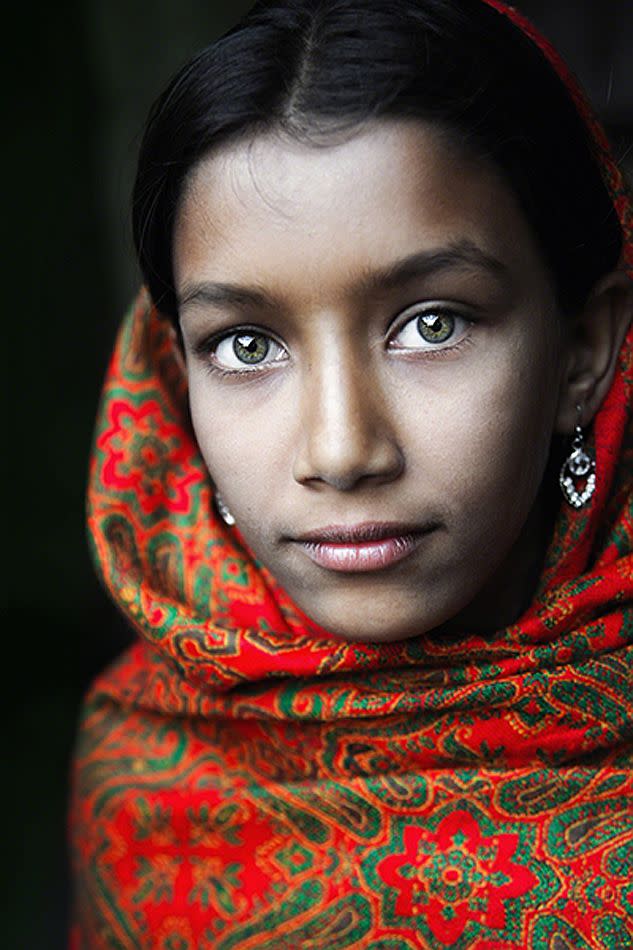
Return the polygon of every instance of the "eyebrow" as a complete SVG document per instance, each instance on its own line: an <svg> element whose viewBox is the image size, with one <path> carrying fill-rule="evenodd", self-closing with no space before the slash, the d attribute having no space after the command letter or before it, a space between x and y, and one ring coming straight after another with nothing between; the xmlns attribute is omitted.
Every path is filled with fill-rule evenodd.
<svg viewBox="0 0 633 950"><path fill-rule="evenodd" d="M254 286L249 287L227 283L202 281L185 285L183 292L178 298L178 305L181 310L190 305L195 304L229 306L246 309L251 308L277 308L279 304L275 297L264 290Z"/></svg>
<svg viewBox="0 0 633 950"><path fill-rule="evenodd" d="M351 290L358 294L367 294L394 289L416 279L424 278L444 270L455 269L484 270L499 280L508 280L509 274L506 265L468 239L462 239L441 247L414 253L391 263L383 268L369 270L353 283ZM193 304L212 306L226 306L245 309L278 309L279 301L264 289L257 286L245 286L220 282L201 281L186 284L178 300L180 310Z"/></svg>
<svg viewBox="0 0 633 950"><path fill-rule="evenodd" d="M484 270L496 278L504 280L509 278L508 269L504 263L481 248L468 238L450 243L443 247L422 251L397 260L383 268L370 271L357 282L355 289L365 292L388 290L398 287L416 278L423 278L442 271L453 269Z"/></svg>

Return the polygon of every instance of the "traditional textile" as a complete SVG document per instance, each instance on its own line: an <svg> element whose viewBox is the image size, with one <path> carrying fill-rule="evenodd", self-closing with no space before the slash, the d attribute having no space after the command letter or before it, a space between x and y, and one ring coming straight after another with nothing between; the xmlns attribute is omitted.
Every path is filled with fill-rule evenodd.
<svg viewBox="0 0 633 950"><path fill-rule="evenodd" d="M535 601L517 623L488 637L417 638L387 645L336 642L307 620L214 513L208 476L189 427L184 379L170 325L141 296L122 327L107 378L91 464L88 519L95 555L107 587L141 634L138 643L98 679L85 703L78 741L71 822L75 888L74 950L147 947L161 950L343 948L370 950L536 948L619 950L633 945L633 783L631 657L633 583L630 420L633 379L633 332L622 349L616 379L593 425L599 482L588 509L561 508ZM602 151L605 173L626 232L628 261L633 266L630 204L601 132L576 93ZM538 41L569 82L552 50Z"/></svg>

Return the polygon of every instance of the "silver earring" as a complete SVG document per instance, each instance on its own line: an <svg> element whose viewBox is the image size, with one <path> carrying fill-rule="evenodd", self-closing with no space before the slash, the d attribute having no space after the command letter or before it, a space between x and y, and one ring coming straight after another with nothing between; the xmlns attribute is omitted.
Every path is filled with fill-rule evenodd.
<svg viewBox="0 0 633 950"><path fill-rule="evenodd" d="M595 460L589 453L585 446L582 429L579 423L582 410L580 406L577 407L579 421L576 426L571 449L560 471L559 481L562 492L566 500L572 507L579 509L587 504L595 491L596 483ZM585 479L584 487L580 490L575 479Z"/></svg>
<svg viewBox="0 0 633 950"><path fill-rule="evenodd" d="M217 509L220 516L227 526L231 526L235 525L235 519L227 506L217 491L216 492L214 498Z"/></svg>

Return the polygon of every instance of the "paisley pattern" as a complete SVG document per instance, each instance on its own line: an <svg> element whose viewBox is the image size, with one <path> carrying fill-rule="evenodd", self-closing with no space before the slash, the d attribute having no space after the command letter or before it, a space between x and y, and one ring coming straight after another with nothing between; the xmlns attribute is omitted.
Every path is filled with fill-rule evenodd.
<svg viewBox="0 0 633 950"><path fill-rule="evenodd" d="M633 581L632 440L633 330L623 345L614 384L595 421L593 440L599 478L591 505L583 510L561 509L535 601L517 623L485 639L470 634L441 640L428 635L388 646L338 642L305 618L213 509L211 485L188 423L185 379L172 329L142 293L122 326L106 380L90 468L88 520L94 555L106 587L139 632L138 642L96 680L84 705L77 742L71 809L71 843L75 882L73 950L284 948L362 948L366 950L538 948L553 950L633 947L633 697L632 689ZM631 204L602 132L575 88L569 85L596 138L606 177L627 235L626 259L633 269ZM566 82L572 81L554 52L513 10L485 0L511 17L538 42Z"/></svg>

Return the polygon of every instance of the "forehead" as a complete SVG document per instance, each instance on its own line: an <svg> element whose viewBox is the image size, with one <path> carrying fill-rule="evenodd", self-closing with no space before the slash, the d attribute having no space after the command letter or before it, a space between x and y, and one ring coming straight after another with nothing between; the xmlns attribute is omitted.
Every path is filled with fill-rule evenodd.
<svg viewBox="0 0 633 950"><path fill-rule="evenodd" d="M418 250L468 242L504 262L508 269L540 266L540 258L528 225L513 194L492 166L461 152L440 130L416 121L391 121L371 122L344 141L328 145L305 144L271 133L227 146L203 160L191 174L179 206L174 233L174 273L177 287L190 279L276 282L291 294L295 281L322 294L330 287L358 273L387 265L389 261Z"/></svg>

